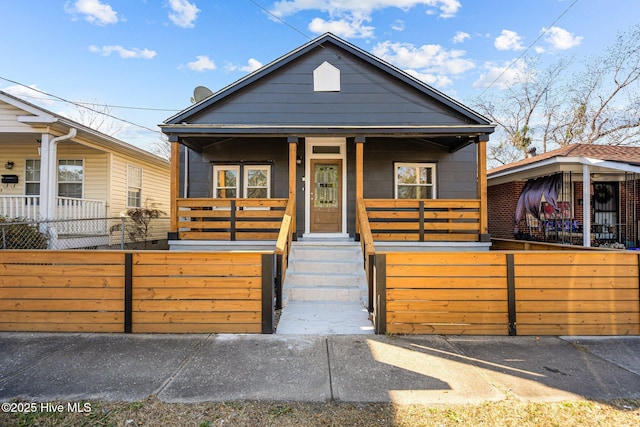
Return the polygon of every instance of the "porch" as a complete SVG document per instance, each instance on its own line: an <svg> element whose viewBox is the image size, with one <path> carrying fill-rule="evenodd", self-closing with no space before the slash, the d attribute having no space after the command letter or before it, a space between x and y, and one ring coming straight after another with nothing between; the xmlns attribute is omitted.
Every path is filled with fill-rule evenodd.
<svg viewBox="0 0 640 427"><path fill-rule="evenodd" d="M64 220L73 220L103 218L107 216L106 201L79 198L61 197L56 197L54 203L56 207L55 215L55 219ZM0 216L25 220L37 220L42 219L40 204L40 196L32 195L0 195Z"/></svg>

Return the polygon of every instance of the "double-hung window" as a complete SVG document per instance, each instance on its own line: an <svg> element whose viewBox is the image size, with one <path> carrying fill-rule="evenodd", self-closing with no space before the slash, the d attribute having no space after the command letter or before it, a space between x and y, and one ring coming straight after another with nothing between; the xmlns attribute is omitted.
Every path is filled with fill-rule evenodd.
<svg viewBox="0 0 640 427"><path fill-rule="evenodd" d="M139 208L143 205L141 203L142 197L142 169L131 165L127 165L127 207L132 208Z"/></svg>
<svg viewBox="0 0 640 427"><path fill-rule="evenodd" d="M270 198L270 167L266 165L246 165L244 168L243 192L245 198Z"/></svg>
<svg viewBox="0 0 640 427"><path fill-rule="evenodd" d="M216 165L214 167L213 194L214 198L239 198L240 170L240 165Z"/></svg>
<svg viewBox="0 0 640 427"><path fill-rule="evenodd" d="M83 198L83 179L84 175L83 160L58 160L58 197Z"/></svg>
<svg viewBox="0 0 640 427"><path fill-rule="evenodd" d="M395 163L394 167L395 179L395 198L400 199L436 199L436 165L433 163Z"/></svg>
<svg viewBox="0 0 640 427"><path fill-rule="evenodd" d="M40 184L41 162L39 159L27 159L25 166L25 195L38 196L40 195Z"/></svg>

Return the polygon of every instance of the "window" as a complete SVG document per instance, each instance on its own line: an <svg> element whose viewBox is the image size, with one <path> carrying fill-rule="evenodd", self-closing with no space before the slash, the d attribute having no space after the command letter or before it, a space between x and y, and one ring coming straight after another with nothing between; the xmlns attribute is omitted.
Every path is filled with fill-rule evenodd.
<svg viewBox="0 0 640 427"><path fill-rule="evenodd" d="M240 166L234 165L222 165L218 166L214 166L214 181L213 185L214 187L213 196L216 198L237 198L239 195L239 182Z"/></svg>
<svg viewBox="0 0 640 427"><path fill-rule="evenodd" d="M214 188L213 195L216 198L267 198L271 197L271 165L215 165L213 169L214 178L213 183Z"/></svg>
<svg viewBox="0 0 640 427"><path fill-rule="evenodd" d="M58 197L83 198L83 160L59 160L58 165Z"/></svg>
<svg viewBox="0 0 640 427"><path fill-rule="evenodd" d="M270 167L265 165L258 165L256 166L244 166L244 197L249 198L270 198Z"/></svg>
<svg viewBox="0 0 640 427"><path fill-rule="evenodd" d="M141 208L142 192L142 169L131 165L127 165L127 207L137 208Z"/></svg>
<svg viewBox="0 0 640 427"><path fill-rule="evenodd" d="M432 199L436 198L435 178L435 164L431 163L395 163L395 197L399 199Z"/></svg>
<svg viewBox="0 0 640 427"><path fill-rule="evenodd" d="M340 69L325 61L313 71L314 92L340 92Z"/></svg>
<svg viewBox="0 0 640 427"><path fill-rule="evenodd" d="M25 167L25 195L30 195L39 196L40 192L40 184L41 162L39 159L27 159Z"/></svg>

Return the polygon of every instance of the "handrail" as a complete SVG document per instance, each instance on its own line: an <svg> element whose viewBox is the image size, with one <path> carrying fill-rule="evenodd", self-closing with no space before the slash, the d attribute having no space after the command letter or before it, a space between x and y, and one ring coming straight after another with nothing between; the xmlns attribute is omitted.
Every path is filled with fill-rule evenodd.
<svg viewBox="0 0 640 427"><path fill-rule="evenodd" d="M295 199L289 199L286 207L281 226L276 243L276 247L275 250L276 254L283 254L290 246L292 238L292 233L290 229L292 223L292 219L295 214ZM287 253L288 256L288 250Z"/></svg>
<svg viewBox="0 0 640 427"><path fill-rule="evenodd" d="M357 212L358 220L360 224L360 237L362 248L363 255L366 259L370 255L375 254L375 246L366 210L365 203L363 199L357 199Z"/></svg>

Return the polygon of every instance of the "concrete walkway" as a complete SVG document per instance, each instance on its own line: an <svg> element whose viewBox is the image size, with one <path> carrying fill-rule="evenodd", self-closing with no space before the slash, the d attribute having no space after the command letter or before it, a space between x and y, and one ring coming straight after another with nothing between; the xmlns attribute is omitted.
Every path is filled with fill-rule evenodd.
<svg viewBox="0 0 640 427"><path fill-rule="evenodd" d="M154 335L0 333L0 400L37 401L92 399L134 401L153 395L166 402L186 402L248 400L327 402L394 402L400 404L427 404L476 403L514 398L529 401L551 401L588 399L640 398L640 337L597 338L436 336L314 335Z"/></svg>

